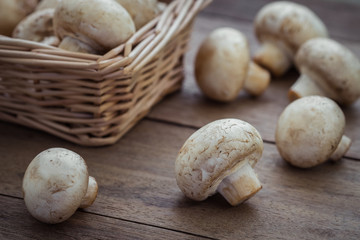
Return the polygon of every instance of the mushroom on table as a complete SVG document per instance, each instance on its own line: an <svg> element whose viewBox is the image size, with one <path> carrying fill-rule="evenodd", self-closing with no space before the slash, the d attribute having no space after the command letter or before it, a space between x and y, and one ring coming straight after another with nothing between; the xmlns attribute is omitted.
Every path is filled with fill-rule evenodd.
<svg viewBox="0 0 360 240"><path fill-rule="evenodd" d="M263 149L263 142L261 136L255 128L246 122L236 119L222 119L210 123L204 126L190 136L186 141L180 150L175 163L175 170L177 183L182 192L188 197L194 200L201 201L218 192L233 206L237 205L250 198L260 190L262 186L253 168L257 162L261 157Z"/></svg>
<svg viewBox="0 0 360 240"><path fill-rule="evenodd" d="M308 96L296 100L288 105L281 114L278 120L275 137L277 149L284 160L297 167L306 168L314 167L330 159L337 162L349 150L351 143L351 139L344 135L345 123L345 117L340 107L332 100L328 98L319 96Z"/></svg>
<svg viewBox="0 0 360 240"><path fill-rule="evenodd" d="M82 157L75 152L62 148L50 148L37 155L30 163L25 173L23 180L23 193L26 206L31 215L42 222L51 224L63 222L72 216L79 207L84 208L90 206L96 199L98 188L95 178L89 176L86 163Z"/></svg>
<svg viewBox="0 0 360 240"><path fill-rule="evenodd" d="M307 7L299 4L285 1L279 1L270 3L264 6L255 17L254 23L256 36L261 44L261 48L255 53L254 60L255 62L271 71L274 76L282 76L291 66L295 55L300 46L308 40L317 37L327 37L328 34L325 26L318 16Z"/></svg>
<svg viewBox="0 0 360 240"><path fill-rule="evenodd" d="M262 94L268 86L271 77L267 71L251 61L248 43L246 38L242 33L235 29L229 28L220 28L213 31L202 43L198 51L195 62L195 70L196 82L204 94L211 99L224 102L228 102L234 100L238 95L242 87L251 94L256 96Z"/></svg>
<svg viewBox="0 0 360 240"><path fill-rule="evenodd" d="M318 95L325 96L332 99L340 104L349 105L355 102L360 96L360 61L350 50L341 44L334 40L326 38L319 38L315 39L312 39L302 45L297 54L295 60L296 66L302 74L289 91L288 96L291 101L301 97L312 95Z"/></svg>

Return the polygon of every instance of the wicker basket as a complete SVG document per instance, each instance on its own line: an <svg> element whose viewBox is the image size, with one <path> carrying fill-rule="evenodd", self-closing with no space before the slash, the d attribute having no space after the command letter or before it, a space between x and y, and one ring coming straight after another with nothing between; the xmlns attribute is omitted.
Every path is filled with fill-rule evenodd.
<svg viewBox="0 0 360 240"><path fill-rule="evenodd" d="M166 95L180 88L183 78L183 56L186 51L191 32L193 20L198 12L208 4L210 0L174 0L167 7L162 14L139 30L125 43L111 50L103 56L70 52L53 47L29 41L16 39L0 36L0 119L39 129L67 140L84 146L100 146L114 143L142 118L146 115L153 106Z"/></svg>

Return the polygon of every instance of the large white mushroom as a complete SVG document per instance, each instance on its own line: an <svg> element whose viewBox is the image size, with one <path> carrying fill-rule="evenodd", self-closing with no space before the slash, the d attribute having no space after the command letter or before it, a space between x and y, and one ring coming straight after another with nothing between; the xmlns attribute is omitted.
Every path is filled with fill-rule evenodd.
<svg viewBox="0 0 360 240"><path fill-rule="evenodd" d="M73 215L78 208L84 208L90 206L96 199L98 188L95 178L89 177L86 164L82 157L75 152L62 148L50 148L40 153L32 160L27 169L24 176L22 185L25 203L30 214L41 222L53 224L63 222Z"/></svg>
<svg viewBox="0 0 360 240"><path fill-rule="evenodd" d="M316 166L330 159L337 162L345 154L351 145L351 141L348 137L344 135L345 123L345 117L339 106L332 100L328 98L319 96L308 96L296 100L288 105L281 114L279 118L276 130L276 145L280 154L284 160L297 167L308 168Z"/></svg>
<svg viewBox="0 0 360 240"><path fill-rule="evenodd" d="M222 119L210 123L202 127L188 138L180 150L175 163L175 170L177 183L182 192L188 197L194 200L201 201L218 192L233 206L237 205L248 199L258 192L262 187L253 168L257 162L261 157L263 149L263 142L261 136L255 128L246 122L236 119Z"/></svg>
<svg viewBox="0 0 360 240"><path fill-rule="evenodd" d="M62 40L59 47L66 50L72 51L94 53L103 53L123 43L135 33L135 25L129 13L119 4L114 0L79 0L75 1L71 0L62 0L57 5L55 9L54 20L54 26L55 32L60 38Z"/></svg>
<svg viewBox="0 0 360 240"><path fill-rule="evenodd" d="M254 23L256 35L261 44L261 48L257 52L254 57L254 61L260 65L268 69L276 76L281 76L289 69L292 64L294 56L301 45L310 39L318 37L325 37L328 35L326 27L320 19L308 8L302 5L296 3L285 1L277 1L266 4L259 12L256 16Z"/></svg>

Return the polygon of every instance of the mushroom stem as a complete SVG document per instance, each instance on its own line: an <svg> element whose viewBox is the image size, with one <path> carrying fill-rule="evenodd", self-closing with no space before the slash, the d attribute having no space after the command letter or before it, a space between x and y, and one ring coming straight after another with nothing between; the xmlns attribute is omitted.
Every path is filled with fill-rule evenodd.
<svg viewBox="0 0 360 240"><path fill-rule="evenodd" d="M348 137L344 135L343 135L336 149L335 150L331 155L329 159L334 162L338 161L339 160L343 157L350 147L351 145L351 139Z"/></svg>
<svg viewBox="0 0 360 240"><path fill-rule="evenodd" d="M261 95L265 90L268 86L270 82L270 73L255 63L251 61L249 65L249 69L245 80L244 87L245 90L252 95L257 96Z"/></svg>
<svg viewBox="0 0 360 240"><path fill-rule="evenodd" d="M293 84L288 93L288 97L290 101L293 101L299 98L307 96L317 95L321 96L325 96L325 94L309 76L305 74L301 74L301 75L297 81Z"/></svg>
<svg viewBox="0 0 360 240"><path fill-rule="evenodd" d="M86 53L95 53L97 52L90 47L90 46L79 40L69 36L67 36L63 38L59 46L59 48L70 51Z"/></svg>
<svg viewBox="0 0 360 240"><path fill-rule="evenodd" d="M85 196L84 196L80 205L79 208L86 208L92 205L95 200L97 196L98 190L98 185L94 177L90 176L89 175L89 179L87 191Z"/></svg>
<svg viewBox="0 0 360 240"><path fill-rule="evenodd" d="M238 170L227 177L222 181L218 187L218 192L233 206L235 206L250 198L260 190L261 190L262 186L249 162L244 163Z"/></svg>
<svg viewBox="0 0 360 240"><path fill-rule="evenodd" d="M257 52L254 57L254 61L258 64L268 69L276 76L280 76L282 75L290 68L291 64L291 60L283 50L278 47L274 44L268 42L264 42L260 49Z"/></svg>

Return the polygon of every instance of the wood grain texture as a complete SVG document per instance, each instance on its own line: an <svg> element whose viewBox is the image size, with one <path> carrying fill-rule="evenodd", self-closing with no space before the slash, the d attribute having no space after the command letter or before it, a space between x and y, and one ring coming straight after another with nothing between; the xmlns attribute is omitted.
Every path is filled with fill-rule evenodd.
<svg viewBox="0 0 360 240"><path fill-rule="evenodd" d="M179 231L189 232L206 237L226 239L251 238L292 239L337 239L341 238L356 239L360 238L360 204L358 200L360 196L360 189L357 183L360 181L360 163L356 161L344 160L337 164L327 163L315 168L307 170L298 169L290 166L282 160L273 144L266 144L263 156L255 169L264 187L257 195L238 207L231 207L221 196L216 195L203 202L196 202L186 199L177 186L174 176L174 161L178 151L183 143L196 129L144 120L115 145L101 148L89 148L79 147L46 134L7 123L0 123L0 152L9 151L16 154L1 154L0 193L20 197L21 193L21 179L29 162L37 153L45 148L55 146L68 148L77 152L87 161L90 174L96 178L100 186L97 200L86 212L97 214ZM22 151L13 148L22 145ZM95 224L91 221L83 224Z"/></svg>
<svg viewBox="0 0 360 240"><path fill-rule="evenodd" d="M247 36L252 53L258 48L258 44L252 32L252 26L247 23L234 21L233 19L226 19L201 15L196 22L191 43L191 48L185 59L186 76L182 91L168 97L154 108L149 115L150 118L162 120L195 127L198 128L209 122L220 118L229 117L239 118L252 124L257 128L264 139L271 142L275 142L275 130L278 118L282 111L289 103L287 96L288 90L295 81L299 77L299 73L294 68L281 78L273 78L269 87L262 96L255 98L250 96L242 90L237 98L233 102L224 104L215 102L208 99L202 94L197 85L194 78L194 61L197 50L205 37L213 30L224 26L234 28L240 30ZM360 99L356 103L349 107L342 108L346 117L347 123L345 133L352 139L353 143L346 156L360 160ZM339 40L360 58L360 44Z"/></svg>
<svg viewBox="0 0 360 240"><path fill-rule="evenodd" d="M235 0L214 0L213 4L200 15L196 22L189 51L185 60L185 71L186 77L182 91L172 94L155 107L148 118L144 119L118 142L112 146L92 148L78 146L43 132L0 121L0 239L213 239L343 239L360 240L360 101L348 108L343 108L347 119L346 134L353 140L353 144L346 156L354 159L345 158L337 164L327 163L312 169L305 170L292 167L281 159L274 143L274 135L277 118L287 104L287 90L299 75L294 68L282 78L273 79L269 89L260 97L254 98L242 92L236 100L229 104L221 104L206 99L198 89L193 76L193 63L195 54L201 42L213 29L221 27L232 27L240 30L247 36L253 53L259 46L253 34L252 19L261 6L270 0L239 1ZM255 168L263 187L260 192L243 204L232 208L218 193L202 202L188 200L177 187L174 170L174 162L178 151L186 139L198 128L211 121L228 117L240 118L252 124L258 129L266 142L262 158ZM32 218L25 208L21 188L23 175L30 161L40 152L51 147L63 147L79 153L87 162L89 173L97 179L99 186L99 193L94 205L84 210L79 210L65 223L54 225L45 225ZM312 7L328 26L332 36L349 48L360 58L359 5L306 0L295 0Z"/></svg>
<svg viewBox="0 0 360 240"><path fill-rule="evenodd" d="M306 0L292 0L292 1L306 6L312 10L324 23L328 29L331 37L337 37L354 41L360 41L360 30L357 23L360 22L360 3L359 1L352 3L341 1ZM203 11L216 15L221 15L241 20L246 20L252 22L259 10L266 4L272 2L272 0L241 1L236 0L214 0L212 4Z"/></svg>
<svg viewBox="0 0 360 240"><path fill-rule="evenodd" d="M55 225L50 225L44 224L36 220L28 213L26 208L22 199L13 198L0 195L0 239L12 239L16 240L21 239L180 239L205 239L200 236L194 236L187 234L145 225L97 215L84 212L78 211L68 220L62 223Z"/></svg>

